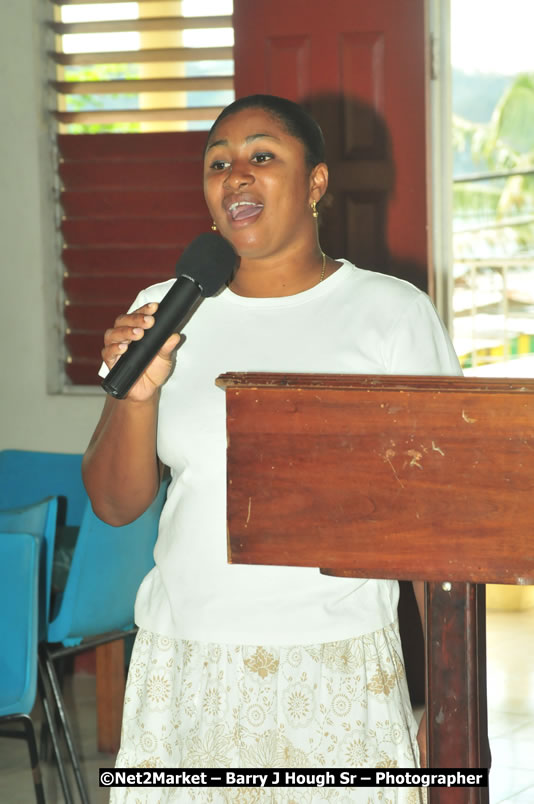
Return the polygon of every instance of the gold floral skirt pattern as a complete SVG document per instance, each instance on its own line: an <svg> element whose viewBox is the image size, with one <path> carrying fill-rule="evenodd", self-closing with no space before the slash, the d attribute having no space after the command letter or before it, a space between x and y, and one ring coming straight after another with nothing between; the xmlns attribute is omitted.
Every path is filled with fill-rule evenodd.
<svg viewBox="0 0 534 804"><path fill-rule="evenodd" d="M131 660L125 698L121 742L116 767L221 768L301 768L416 767L419 759L415 725L407 689L397 622L383 629L354 639L315 645L284 647L228 645L173 640L141 629L138 633ZM417 788L307 788L115 788L110 795L112 804L165 804L172 802L263 804L317 804L324 802L374 804L417 804L425 799Z"/></svg>

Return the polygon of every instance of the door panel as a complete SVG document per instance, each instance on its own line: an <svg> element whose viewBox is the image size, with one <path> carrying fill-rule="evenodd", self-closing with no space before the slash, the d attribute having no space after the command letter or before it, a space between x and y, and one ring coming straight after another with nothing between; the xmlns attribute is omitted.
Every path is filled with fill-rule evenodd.
<svg viewBox="0 0 534 804"><path fill-rule="evenodd" d="M328 4L307 0L273 0L266 4L244 0L234 0L236 98L257 92L281 95L304 103L320 123L325 135L330 176L329 192L321 204L320 231L322 248L333 257L347 257L359 266L400 276L426 290L428 257L426 174L426 88L427 82L425 0L329 0ZM411 584L401 583L400 624L412 702L424 703L424 660L423 637Z"/></svg>
<svg viewBox="0 0 534 804"><path fill-rule="evenodd" d="M295 36L291 37L273 37L266 41L266 80L268 85L273 87L269 94L285 95L286 97L299 98L306 96L310 90L311 49L309 36Z"/></svg>
<svg viewBox="0 0 534 804"><path fill-rule="evenodd" d="M321 243L332 257L346 256L361 266L405 277L425 288L427 284L428 243L426 177L426 37L425 0L331 0L327 5L307 0L273 0L267 5L246 0L234 0L236 98L259 91L281 95L303 102L318 119L325 133L331 188L321 207Z"/></svg>

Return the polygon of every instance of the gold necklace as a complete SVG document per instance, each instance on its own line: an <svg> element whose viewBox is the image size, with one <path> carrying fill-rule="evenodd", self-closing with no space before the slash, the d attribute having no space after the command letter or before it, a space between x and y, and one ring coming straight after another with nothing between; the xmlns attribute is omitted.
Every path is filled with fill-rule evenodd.
<svg viewBox="0 0 534 804"><path fill-rule="evenodd" d="M319 282L322 282L324 278L325 274L326 260L326 256L324 252L322 252L322 268L320 277Z"/></svg>

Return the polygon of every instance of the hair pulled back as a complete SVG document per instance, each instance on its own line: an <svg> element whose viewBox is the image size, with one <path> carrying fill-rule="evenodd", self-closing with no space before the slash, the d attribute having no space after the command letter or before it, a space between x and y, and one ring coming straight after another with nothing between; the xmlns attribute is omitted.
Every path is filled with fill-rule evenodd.
<svg viewBox="0 0 534 804"><path fill-rule="evenodd" d="M305 153L305 160L310 169L321 162L325 162L325 146L323 134L319 125L311 115L300 105L286 98L267 94L252 94L238 99L223 109L209 131L208 142L221 121L230 116L249 108L256 108L264 110L284 126L287 132L302 143Z"/></svg>

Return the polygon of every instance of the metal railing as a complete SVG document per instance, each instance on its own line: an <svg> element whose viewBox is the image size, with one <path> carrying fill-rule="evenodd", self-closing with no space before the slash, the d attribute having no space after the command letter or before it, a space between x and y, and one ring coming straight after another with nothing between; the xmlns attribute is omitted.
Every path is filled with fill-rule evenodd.
<svg viewBox="0 0 534 804"><path fill-rule="evenodd" d="M528 256L477 258L463 258L455 260L455 278L453 295L454 329L453 335L456 349L463 366L469 368L507 361L522 356L534 354L534 255Z"/></svg>
<svg viewBox="0 0 534 804"><path fill-rule="evenodd" d="M518 231L519 227L531 227L534 222L533 209L524 209L523 214L497 218L494 211L483 221L480 210L473 210L474 216L479 218L454 232L455 245L453 299L453 334L456 350L464 367L475 370L480 366L489 366L499 363L508 363L511 359L534 354L534 235L531 249L524 254L477 256L478 238L484 238L488 233L511 229ZM454 185L506 179L514 176L534 174L534 167L520 170L481 172L454 178ZM474 250L474 255L460 257L460 238Z"/></svg>

